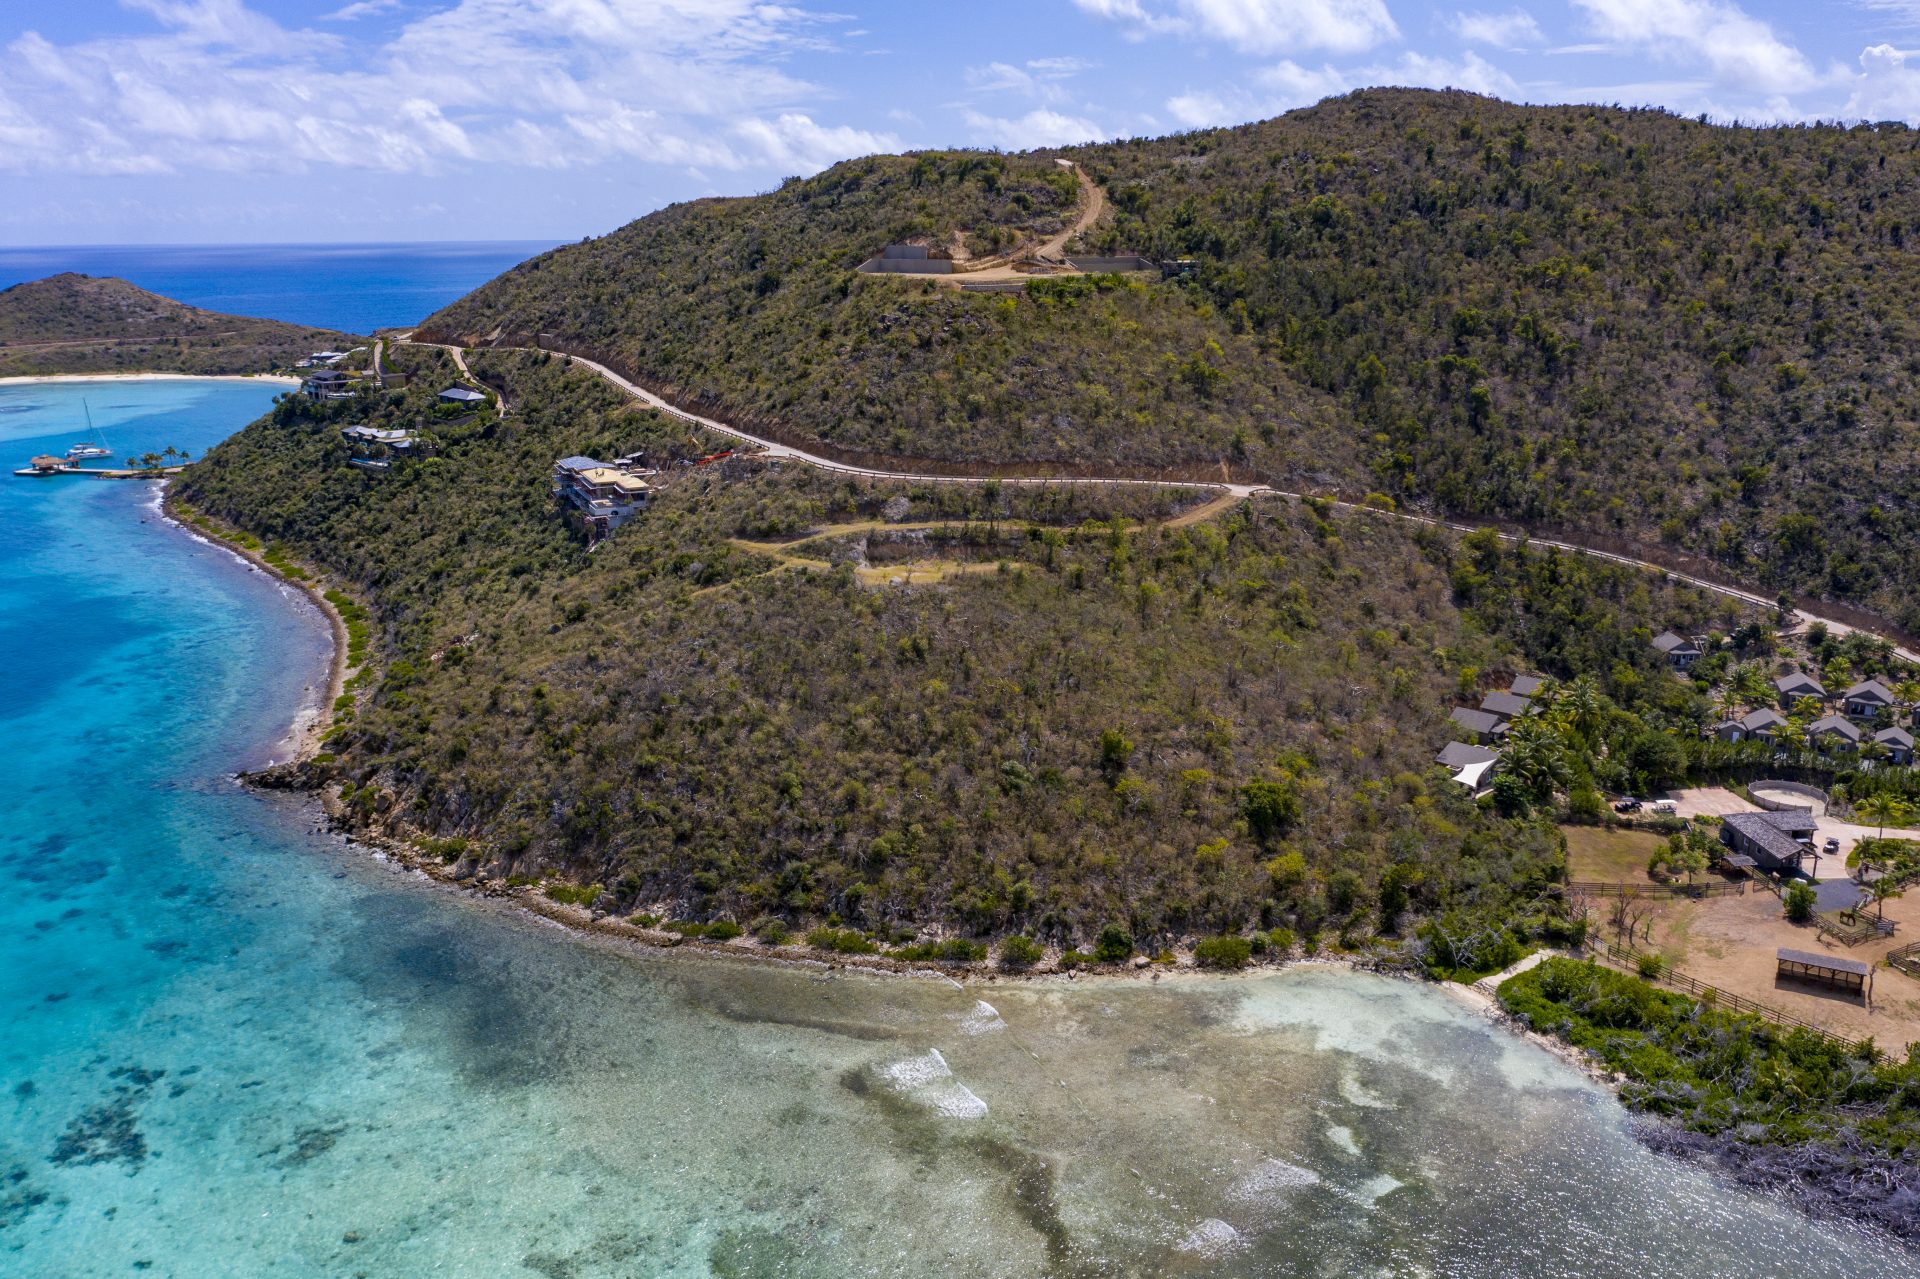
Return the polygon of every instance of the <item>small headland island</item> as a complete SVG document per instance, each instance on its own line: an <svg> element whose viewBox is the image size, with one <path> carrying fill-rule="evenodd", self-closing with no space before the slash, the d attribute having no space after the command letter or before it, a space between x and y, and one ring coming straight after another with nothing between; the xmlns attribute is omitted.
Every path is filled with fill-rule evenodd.
<svg viewBox="0 0 1920 1279"><path fill-rule="evenodd" d="M1104 1273L1140 1191L1102 1182L1092 1210L1064 1129L1153 1075L1187 1098L1204 1078L1330 1162L1259 1152L1241 1135L1176 1231L1155 1208L1154 1257L1204 1274L1257 1257L1290 1274L1289 1211L1407 1249L1471 1200L1469 1188L1375 1123L1489 1086L1510 1097L1528 1177L1575 1176L1536 1107L1613 1105L1540 1047L1585 1064L1636 1115L1575 1179L1665 1168L1697 1215L1603 1262L1713 1274L1747 1220L1810 1273L1897 1273L1920 1217L1919 773L1920 574L1901 520L1918 509L1916 368L1880 336L1914 284L1920 159L1903 131L1713 127L1650 110L1520 107L1457 92L1365 91L1253 126L1025 154L933 152L854 159L754 198L695 201L532 259L415 326L356 339L308 332L185 333L225 318L174 314L178 347L86 320L66 355L22 321L0 329L0 358L196 371L305 367L266 414L171 477L168 509L329 608L339 652L323 715L296 759L249 774L259 788L317 796L333 829L429 875L650 955L668 1025L697 1007L704 1030L664 1055L698 1069L744 1025L837 1065L775 1121L798 1135L842 1112L989 1177L1021 1226L1025 1258L1052 1273ZM482 948L446 934L406 952L465 1037L460 1070L589 1076L586 1051L500 1061L463 979L495 968ZM698 1240L718 1273L770 1274L815 1252L782 1209ZM960 1005L805 994L865 968L948 976ZM1352 1066L1452 1045L1483 1016L1525 1032L1388 1085ZM1219 1062L1287 1056L1330 1126L1305 1120ZM932 1044L928 1024L1079 1068L1026 1088L1011 1063ZM645 1251L625 1235L539 1255L547 1273ZM999 1130L991 1082L1047 1119ZM512 931L451 892L432 900L467 927ZM1161 1139L1132 1131L1086 1158L1103 1169ZM1525 1248L1472 1213L1468 1251ZM657 1078L616 1052L623 1081Z"/></svg>
<svg viewBox="0 0 1920 1279"><path fill-rule="evenodd" d="M165 298L120 279L92 277L68 273L0 289L0 377L155 372L203 375L245 375L289 367L310 353L334 348L347 339L344 334L277 321L214 313Z"/></svg>

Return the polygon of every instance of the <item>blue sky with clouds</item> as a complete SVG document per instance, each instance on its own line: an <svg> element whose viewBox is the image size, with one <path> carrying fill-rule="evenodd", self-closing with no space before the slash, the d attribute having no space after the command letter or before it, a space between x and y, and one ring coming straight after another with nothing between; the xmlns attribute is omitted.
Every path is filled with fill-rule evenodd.
<svg viewBox="0 0 1920 1279"><path fill-rule="evenodd" d="M1366 84L1453 86L1525 101L1651 104L1725 120L1920 119L1920 0L1459 0L972 0L965 5L856 0L71 0L60 2L0 5L0 243L188 243L576 237L603 232L661 204L701 195L747 193L864 152L960 144L1018 149L1259 119Z"/></svg>

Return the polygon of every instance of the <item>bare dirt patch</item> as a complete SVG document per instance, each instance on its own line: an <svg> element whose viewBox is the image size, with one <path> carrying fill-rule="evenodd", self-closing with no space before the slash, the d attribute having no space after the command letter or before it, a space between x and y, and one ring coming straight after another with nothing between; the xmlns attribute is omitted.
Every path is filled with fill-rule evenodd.
<svg viewBox="0 0 1920 1279"><path fill-rule="evenodd" d="M1886 953L1920 936L1920 898L1902 898L1886 902L1886 917L1897 924L1895 936L1848 948L1823 938L1816 928L1787 922L1778 898L1758 886L1747 894L1702 900L1674 899L1654 905L1652 944L1679 972L1851 1038L1872 1037L1885 1049L1920 1041L1920 981L1880 964ZM1855 999L1814 987L1776 980L1776 950L1782 947L1832 955L1874 964L1874 997L1871 1009Z"/></svg>

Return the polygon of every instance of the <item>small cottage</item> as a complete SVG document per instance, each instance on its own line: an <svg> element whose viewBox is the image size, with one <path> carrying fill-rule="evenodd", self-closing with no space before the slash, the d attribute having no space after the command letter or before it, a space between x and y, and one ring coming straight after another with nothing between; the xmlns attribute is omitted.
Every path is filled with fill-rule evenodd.
<svg viewBox="0 0 1920 1279"><path fill-rule="evenodd" d="M1692 641L1669 631L1664 631L1651 641L1652 645L1676 671L1688 671L1703 655L1701 649Z"/></svg>
<svg viewBox="0 0 1920 1279"><path fill-rule="evenodd" d="M1872 719L1881 712L1892 710L1896 703L1894 695L1890 689L1878 679L1868 679L1845 690L1841 695L1845 715L1859 719Z"/></svg>

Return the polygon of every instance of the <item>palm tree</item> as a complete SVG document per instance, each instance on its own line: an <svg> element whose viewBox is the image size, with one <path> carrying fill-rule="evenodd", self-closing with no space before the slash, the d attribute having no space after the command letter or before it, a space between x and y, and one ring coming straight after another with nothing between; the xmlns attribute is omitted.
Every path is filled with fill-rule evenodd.
<svg viewBox="0 0 1920 1279"><path fill-rule="evenodd" d="M1502 769L1524 786L1528 793L1538 800L1549 799L1553 790L1569 783L1570 770L1564 742L1552 725L1532 717L1526 717L1515 722L1501 751Z"/></svg>
<svg viewBox="0 0 1920 1279"><path fill-rule="evenodd" d="M1874 794L1862 800L1854 806L1857 815L1878 825L1880 839L1884 840L1886 826L1901 826L1911 820L1914 814L1914 805L1896 796L1888 794Z"/></svg>
<svg viewBox="0 0 1920 1279"><path fill-rule="evenodd" d="M1884 876L1866 885L1865 890L1876 905L1876 918L1884 922L1884 901L1890 898L1901 896L1904 890L1891 878Z"/></svg>

